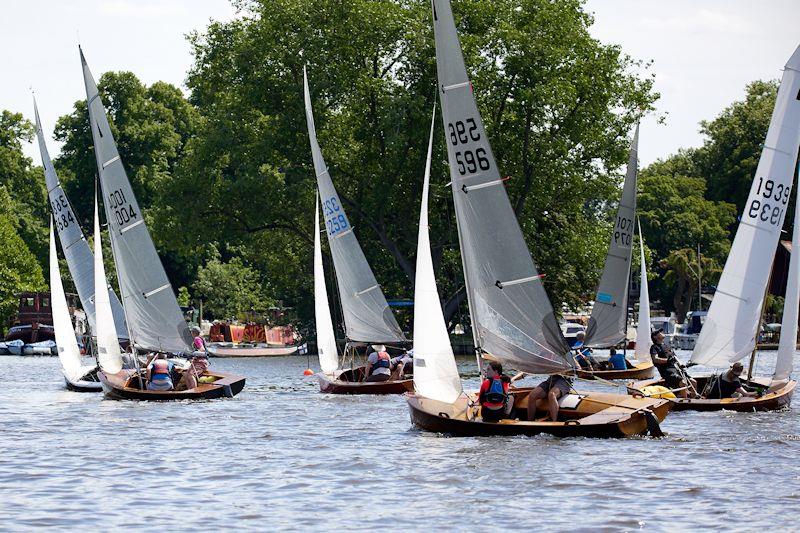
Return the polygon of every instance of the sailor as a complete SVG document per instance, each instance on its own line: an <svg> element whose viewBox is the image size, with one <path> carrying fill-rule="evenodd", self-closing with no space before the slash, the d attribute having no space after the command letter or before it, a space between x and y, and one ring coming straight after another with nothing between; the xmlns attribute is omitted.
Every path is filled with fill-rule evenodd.
<svg viewBox="0 0 800 533"><path fill-rule="evenodd" d="M509 400L508 389L511 381L509 377L504 375L501 363L493 361L489 363L485 369L485 378L481 386L479 394L479 402L481 406L481 415L484 422L496 422L502 419L507 418L513 408L513 401Z"/></svg>
<svg viewBox="0 0 800 533"><path fill-rule="evenodd" d="M167 391L173 390L173 382L171 376L171 372L174 365L166 359L166 355L162 353L158 353L153 360L151 364L147 366L146 374L147 384L147 390Z"/></svg>
<svg viewBox="0 0 800 533"><path fill-rule="evenodd" d="M193 338L193 347L195 352L201 352L206 353L206 344L203 338L200 333L200 329L196 327L192 327L191 331Z"/></svg>
<svg viewBox="0 0 800 533"><path fill-rule="evenodd" d="M625 370L629 368L629 364L625 358L624 353L618 353L615 348L610 348L609 362L611 367L610 369L617 370Z"/></svg>
<svg viewBox="0 0 800 533"><path fill-rule="evenodd" d="M391 363L392 368L396 374L397 379L403 379L404 375L413 373L413 349L406 351L399 356L392 358Z"/></svg>
<svg viewBox="0 0 800 533"><path fill-rule="evenodd" d="M391 379L391 359L384 345L372 345L373 352L369 354L365 373L367 382L382 382Z"/></svg>
<svg viewBox="0 0 800 533"><path fill-rule="evenodd" d="M585 333L582 331L577 333L576 338L576 343L572 346L576 353L575 359L582 369L587 370L593 370L598 367L598 363L592 355L592 349L584 345L585 337Z"/></svg>
<svg viewBox="0 0 800 533"><path fill-rule="evenodd" d="M685 398L690 397L689 391L686 389L689 385L684 378L685 372L670 346L664 344L665 337L663 333L663 329L659 328L652 332L651 337L653 343L650 349L650 354L655 366L668 388L673 389L678 396ZM696 382L690 379L691 386L696 388Z"/></svg>
<svg viewBox="0 0 800 533"><path fill-rule="evenodd" d="M746 390L740 381L740 377L743 371L743 364L738 361L733 363L729 369L718 377L712 386L710 393L705 397L709 399L735 398L742 397L756 397L757 393Z"/></svg>
<svg viewBox="0 0 800 533"><path fill-rule="evenodd" d="M550 376L544 381L538 384L530 394L528 404L528 421L534 421L539 402L545 398L548 398L548 408L551 421L558 421L559 403L559 399L570 392L572 385L570 380L564 376L555 374Z"/></svg>

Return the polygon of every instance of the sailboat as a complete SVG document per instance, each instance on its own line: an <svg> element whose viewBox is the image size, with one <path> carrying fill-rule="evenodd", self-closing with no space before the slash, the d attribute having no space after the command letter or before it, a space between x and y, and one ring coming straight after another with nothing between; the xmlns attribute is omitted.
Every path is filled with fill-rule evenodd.
<svg viewBox="0 0 800 533"><path fill-rule="evenodd" d="M449 0L433 0L438 80L460 245L475 345L479 360L482 353L526 373L572 373L574 369L569 352L509 201L484 130L464 64ZM531 388L515 388L510 391L514 418L495 423L482 421L475 394L463 392L451 350L444 345L441 314L430 258L427 222L427 172L419 233L415 311L414 392L407 395L412 422L422 429L456 435L532 435L547 433L562 436L583 436L606 437L659 432L658 423L668 414L669 402L608 393L579 393L566 395L560 401L559 420L553 421L525 420Z"/></svg>
<svg viewBox="0 0 800 533"><path fill-rule="evenodd" d="M408 342L397 322L354 234L353 229L333 184L317 140L307 75L304 67L304 97L308 130L313 161L329 246L332 256L344 318L347 341L341 363L331 372L317 373L321 391L336 394L388 394L401 393L412 389L412 381L401 376L396 379L380 382L365 382L366 366L355 366L353 361L359 349L369 351L369 345L380 344L394 346L397 350ZM327 292L315 290L317 305L321 305L320 299L324 295L327 308ZM350 369L342 369L345 358L351 361ZM318 280L315 274L315 287L324 284L324 277ZM321 251L319 272L322 272Z"/></svg>
<svg viewBox="0 0 800 533"><path fill-rule="evenodd" d="M756 344L769 277L790 197L800 141L800 46L786 63L765 143L737 231L704 325L691 356L691 363L724 368L751 355L748 379L742 382L760 391L760 396L722 399L674 398L675 409L755 411L779 409L789 405L797 382L790 379L797 335L798 307L800 303L800 255L794 251L800 249L800 202L797 202L793 230L793 250L790 261L781 335L774 374L771 378L753 377ZM695 376L698 394L710 387L714 376ZM631 384L633 388L641 390L660 381L653 380Z"/></svg>
<svg viewBox="0 0 800 533"><path fill-rule="evenodd" d="M67 388L77 392L98 392L102 390L97 374L97 364L86 364L80 353L62 283L53 227L53 222L51 218L50 232L49 236L50 240L49 258L50 273L51 305L53 324L58 354Z"/></svg>
<svg viewBox="0 0 800 533"><path fill-rule="evenodd" d="M137 350L175 354L193 354L192 338L144 221L143 217L121 161L97 87L81 49L80 54L86 89L90 124L109 234L131 346L135 355ZM157 391L143 390L143 380L136 369L124 369L116 357L117 348L108 336L104 336L108 353L104 354L100 342L103 329L97 309L97 331L101 371L99 375L106 397L117 399L137 399L160 400L230 397L241 391L245 383L243 376L206 371L209 383L200 383L194 388L182 391ZM103 282L97 272L102 266L101 250L95 243L95 306L106 298L96 292ZM103 363L104 357L108 359L108 364Z"/></svg>
<svg viewBox="0 0 800 533"><path fill-rule="evenodd" d="M630 149L628 166L603 272L586 332L585 345L594 348L611 348L626 344L628 310L629 282L631 271L632 246L634 237L634 221L636 217L636 192L637 184L639 127L637 123ZM606 379L644 379L653 376L653 363L648 357L630 365L627 370L579 370L577 375L589 379L596 377Z"/></svg>

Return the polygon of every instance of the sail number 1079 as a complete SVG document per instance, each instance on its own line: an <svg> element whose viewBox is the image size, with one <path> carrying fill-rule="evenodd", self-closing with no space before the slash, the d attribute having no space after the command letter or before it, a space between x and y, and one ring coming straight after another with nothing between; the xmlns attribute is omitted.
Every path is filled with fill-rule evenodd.
<svg viewBox="0 0 800 533"><path fill-rule="evenodd" d="M772 225L778 225L782 221L786 204L788 203L791 190L790 186L781 184L777 184L772 180L759 177L756 193L757 197L751 201L747 209L747 215L751 218L764 222L768 222Z"/></svg>

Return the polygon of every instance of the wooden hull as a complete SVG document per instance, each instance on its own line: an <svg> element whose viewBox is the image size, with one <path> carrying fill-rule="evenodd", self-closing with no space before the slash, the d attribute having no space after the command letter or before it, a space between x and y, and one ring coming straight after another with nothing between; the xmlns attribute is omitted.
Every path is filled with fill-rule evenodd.
<svg viewBox="0 0 800 533"><path fill-rule="evenodd" d="M654 375L654 367L652 362L643 362L630 369L622 370L602 370L590 371L578 370L578 376L584 379L593 379L598 378L608 380L642 380L650 378Z"/></svg>
<svg viewBox="0 0 800 533"><path fill-rule="evenodd" d="M739 412L772 411L779 410L790 406L793 393L798 383L791 379L787 384L779 389L769 392L758 398L745 397L739 398L711 399L672 398L668 399L672 405L673 410L680 411L716 411L727 410ZM665 386L665 382L659 378L631 383L628 387L629 394L633 394L645 387L656 385ZM754 379L749 383L763 386L767 384Z"/></svg>
<svg viewBox="0 0 800 533"><path fill-rule="evenodd" d="M245 384L245 377L214 371L207 371L203 375L217 377L217 382L200 384L195 388L183 391L157 391L143 390L135 386L129 386L130 382L138 380L134 370L123 370L118 374L108 374L102 371L98 372L103 391L106 398L118 400L134 400L157 401L214 399L225 397L232 397L241 392Z"/></svg>
<svg viewBox="0 0 800 533"><path fill-rule="evenodd" d="M270 357L285 356L295 354L298 350L298 346L282 347L263 347L259 346L253 347L239 347L233 346L229 347L209 345L207 349L209 356L222 358L235 357Z"/></svg>
<svg viewBox="0 0 800 533"><path fill-rule="evenodd" d="M581 437L608 438L647 434L651 430L660 435L658 423L666 417L671 406L667 400L627 397L636 401L628 402L625 395L605 393L580 393L570 396L574 403L568 408L566 402L559 412L559 421L524 421L531 388L511 390L514 400L514 414L522 420L504 420L494 423L482 421L479 417L479 408L474 406L475 394L469 395L463 394L453 405L422 397L410 392L406 396L410 410L412 423L423 430L458 436L533 435L548 434L560 437Z"/></svg>
<svg viewBox="0 0 800 533"><path fill-rule="evenodd" d="M319 381L320 391L329 394L368 394L375 395L402 394L413 390L413 378L398 380L392 380L381 382L368 382L360 381L363 377L364 367L357 368L343 372L337 377L318 372L317 376Z"/></svg>

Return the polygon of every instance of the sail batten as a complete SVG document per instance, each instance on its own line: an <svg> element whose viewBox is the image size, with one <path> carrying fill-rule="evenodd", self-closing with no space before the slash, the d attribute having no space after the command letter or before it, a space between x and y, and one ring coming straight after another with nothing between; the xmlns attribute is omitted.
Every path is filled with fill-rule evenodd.
<svg viewBox="0 0 800 533"><path fill-rule="evenodd" d="M466 71L449 0L433 0L437 72L451 180L465 278L476 346L500 360L518 369L534 373L560 372L573 368L566 356L569 350L556 320L554 311L542 283L505 190L472 91L472 87Z"/></svg>
<svg viewBox="0 0 800 533"><path fill-rule="evenodd" d="M701 364L722 367L748 356L755 348L763 301L781 229L784 221L792 187L800 140L800 75L800 46L786 65L779 88L767 135L748 198L741 215L738 228L704 324L695 345L690 361Z"/></svg>
<svg viewBox="0 0 800 533"><path fill-rule="evenodd" d="M92 330L96 327L94 297L94 261L92 252L78 223L68 199L61 185L48 152L36 102L34 98L35 123L38 143L44 171L51 211L70 273ZM128 334L122 305L113 290L109 288L109 296L115 327L120 338L127 338Z"/></svg>
<svg viewBox="0 0 800 533"><path fill-rule="evenodd" d="M347 340L363 342L401 343L407 341L397 322L352 230L352 226L331 180L330 175L317 140L307 76L304 67L304 97L308 131L312 156L328 241L334 265L344 317Z"/></svg>
<svg viewBox="0 0 800 533"><path fill-rule="evenodd" d="M637 185L639 128L637 124L631 144L626 175L604 266L591 316L587 327L585 344L592 347L613 347L625 340L627 329L627 314L636 204L636 191Z"/></svg>
<svg viewBox="0 0 800 533"><path fill-rule="evenodd" d="M138 348L171 352L192 352L192 337L144 221L143 214L136 199L122 163L97 87L81 50L80 54L85 82L89 115L107 223L128 327L134 337L132 341Z"/></svg>

